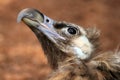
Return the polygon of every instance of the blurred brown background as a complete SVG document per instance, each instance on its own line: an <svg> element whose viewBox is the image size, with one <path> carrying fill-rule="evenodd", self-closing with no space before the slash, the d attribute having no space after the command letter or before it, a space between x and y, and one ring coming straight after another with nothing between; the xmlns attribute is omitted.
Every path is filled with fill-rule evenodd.
<svg viewBox="0 0 120 80"><path fill-rule="evenodd" d="M47 15L48 16L56 20L62 20L70 22L86 27L90 27L95 26L99 29L101 30L101 45L104 50L114 50L120 43L120 0L1 0L0 3L0 80L44 80L46 76L50 71L50 69L47 63L47 61L44 55L39 43L37 39L31 30L22 23L18 24L16 21L17 16L20 10L24 9L25 8L35 8L41 11Z"/></svg>

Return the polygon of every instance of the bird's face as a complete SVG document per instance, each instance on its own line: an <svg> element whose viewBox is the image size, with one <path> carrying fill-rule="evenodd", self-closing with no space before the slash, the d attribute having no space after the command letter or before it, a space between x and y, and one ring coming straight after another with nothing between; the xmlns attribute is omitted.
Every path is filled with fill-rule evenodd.
<svg viewBox="0 0 120 80"><path fill-rule="evenodd" d="M77 57L81 59L85 59L89 58L93 50L93 45L92 45L87 37L87 34L85 30L81 27L77 25L65 22L59 22L51 19L40 12L34 9L25 9L23 10L19 13L17 21L20 22L21 20L30 27L35 34L37 33L41 33L44 35L38 34L42 36L43 36L43 35L47 37L52 43L56 45L57 49L58 47L59 49L67 54L73 54L77 56Z"/></svg>

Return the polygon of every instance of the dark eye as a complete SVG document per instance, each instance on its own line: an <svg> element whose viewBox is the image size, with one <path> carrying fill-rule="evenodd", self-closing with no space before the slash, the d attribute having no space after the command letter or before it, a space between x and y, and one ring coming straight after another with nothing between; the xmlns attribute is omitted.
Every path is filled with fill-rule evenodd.
<svg viewBox="0 0 120 80"><path fill-rule="evenodd" d="M67 31L71 34L76 34L77 33L77 29L73 27L70 27L70 29L69 27Z"/></svg>

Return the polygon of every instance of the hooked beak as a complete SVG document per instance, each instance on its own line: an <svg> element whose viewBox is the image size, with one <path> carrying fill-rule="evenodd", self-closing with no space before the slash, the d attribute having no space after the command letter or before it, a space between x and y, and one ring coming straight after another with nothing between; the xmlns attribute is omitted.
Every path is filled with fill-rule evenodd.
<svg viewBox="0 0 120 80"><path fill-rule="evenodd" d="M56 31L54 27L54 25L56 21L53 20L48 17L37 10L35 9L28 8L23 10L18 14L17 22L20 22L21 20L26 24L35 32L34 29L38 29L36 30L39 31L43 33L45 35L52 41L55 43L56 43L57 39L65 40L65 38L59 35Z"/></svg>

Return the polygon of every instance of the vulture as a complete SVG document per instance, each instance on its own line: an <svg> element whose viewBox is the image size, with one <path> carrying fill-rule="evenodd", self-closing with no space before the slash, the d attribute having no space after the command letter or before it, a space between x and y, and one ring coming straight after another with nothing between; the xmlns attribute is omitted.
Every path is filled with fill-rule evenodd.
<svg viewBox="0 0 120 80"><path fill-rule="evenodd" d="M64 21L57 21L50 18L45 15L39 11L35 9L30 8L26 8L21 11L20 12L18 15L17 22L23 21L34 33L40 42L48 61L52 70L51 74L48 76L47 80L120 80L120 52L119 50L113 51L109 51L103 52L99 50L99 40L100 32L98 29L94 28L84 28L75 24L66 22Z"/></svg>

